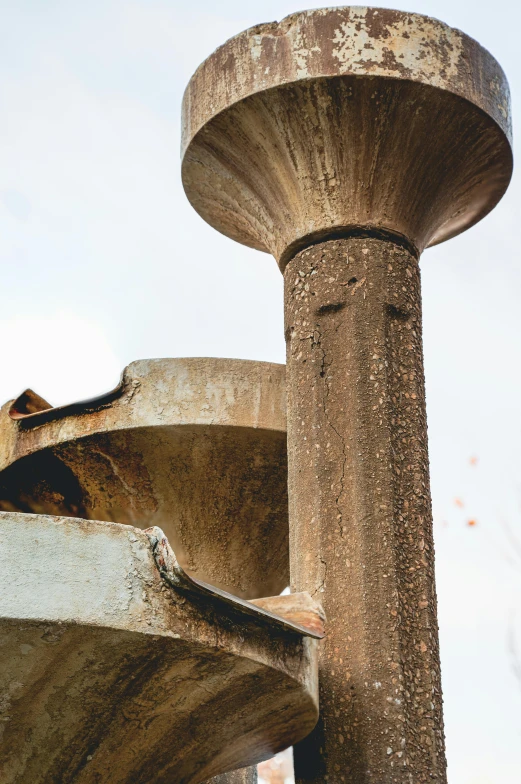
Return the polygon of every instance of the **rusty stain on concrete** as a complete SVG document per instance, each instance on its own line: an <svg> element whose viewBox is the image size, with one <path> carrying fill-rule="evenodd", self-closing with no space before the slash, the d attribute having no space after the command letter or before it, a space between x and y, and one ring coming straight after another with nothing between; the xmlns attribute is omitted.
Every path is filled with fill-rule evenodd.
<svg viewBox="0 0 521 784"><path fill-rule="evenodd" d="M230 606L258 619L265 618L272 624L291 632L320 639L324 638L324 624L325 616L321 608L316 605L308 594L297 594L263 598L249 601L243 600L193 577L181 567L163 531L155 526L144 530L150 541L155 561L161 575L168 585L181 592L188 591L192 597L199 596L206 604L210 602L218 607ZM276 613L280 604L281 614Z"/></svg>
<svg viewBox="0 0 521 784"><path fill-rule="evenodd" d="M383 9L349 7L302 12L243 32L215 51L194 74L183 99L183 184L193 206L213 227L246 245L273 253L285 275L288 414L287 451L284 367L233 360L149 360L128 366L118 387L103 397L55 409L30 389L0 411L0 544L3 566L0 595L0 778L10 784L24 781L99 784L111 770L111 781L198 783L217 776L213 784L254 784L252 764L293 743L299 784L352 779L358 782L446 782L426 429L418 257L425 248L466 230L493 209L507 188L512 170L510 103L507 80L495 59L470 37L428 17ZM289 480L289 542L293 595L273 597L288 581L288 508L286 474ZM324 613L316 599L323 601L329 631L320 648L320 721L310 736L318 716L318 640L324 636Z"/></svg>

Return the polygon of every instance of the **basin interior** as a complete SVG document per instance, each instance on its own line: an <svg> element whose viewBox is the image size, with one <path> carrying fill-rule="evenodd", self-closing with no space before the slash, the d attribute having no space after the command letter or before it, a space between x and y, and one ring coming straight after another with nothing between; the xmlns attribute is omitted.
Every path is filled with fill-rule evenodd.
<svg viewBox="0 0 521 784"><path fill-rule="evenodd" d="M286 433L279 431L246 427L203 425L155 425L100 432L43 448L16 460L0 473L0 510L67 516L127 524L144 529L156 525L162 528L170 541L182 566L195 577L243 598L278 595L289 583Z"/></svg>

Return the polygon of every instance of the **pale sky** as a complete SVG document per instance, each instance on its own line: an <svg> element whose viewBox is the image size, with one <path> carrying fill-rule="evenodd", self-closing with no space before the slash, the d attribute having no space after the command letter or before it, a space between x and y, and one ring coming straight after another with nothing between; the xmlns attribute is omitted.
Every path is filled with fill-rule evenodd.
<svg viewBox="0 0 521 784"><path fill-rule="evenodd" d="M204 355L284 362L282 278L272 257L244 248L212 230L193 212L182 191L179 166L180 104L183 90L194 68L217 46L246 27L316 5L295 0L188 2L176 0L0 0L0 202L2 305L0 313L1 403L30 386L54 404L92 396L113 387L124 365L137 358ZM427 390L443 680L450 784L518 784L521 780L521 680L516 680L508 647L509 627L521 653L521 555L509 540L508 525L521 543L521 268L519 263L520 179L515 175L509 192L492 215L464 235L425 253L422 262ZM433 15L477 38L499 59L510 81L514 106L514 133L520 127L521 62L518 55L521 6L505 0L494 2L454 0L407 0L401 8Z"/></svg>

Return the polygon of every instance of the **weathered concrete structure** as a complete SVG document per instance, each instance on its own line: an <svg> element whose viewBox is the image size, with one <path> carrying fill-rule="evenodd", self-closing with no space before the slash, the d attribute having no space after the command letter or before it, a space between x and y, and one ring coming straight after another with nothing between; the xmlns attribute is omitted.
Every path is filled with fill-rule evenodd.
<svg viewBox="0 0 521 784"><path fill-rule="evenodd" d="M211 225L239 242L274 254L285 279L287 378L283 366L233 360L150 360L131 364L115 390L97 399L54 409L29 389L0 413L0 778L4 783L169 784L255 784L254 764L293 743L299 782L375 784L446 782L424 392L419 257L422 251L471 227L494 207L508 186L512 168L509 94L504 74L491 55L462 33L421 15L356 7L306 12L248 30L225 43L197 70L186 91L183 112L183 182L191 203ZM323 637L323 612L316 600L324 604L329 627L320 652L320 719L318 725L318 643ZM291 577L292 596L277 596Z"/></svg>
<svg viewBox="0 0 521 784"><path fill-rule="evenodd" d="M229 40L198 68L185 93L183 119L183 181L188 198L201 216L219 231L251 247L273 253L284 275L287 354L290 557L292 588L321 598L328 620L328 635L322 646L320 673L321 719L314 734L296 749L297 779L302 782L442 782L446 780L438 642L422 352L419 256L426 247L450 238L479 221L495 206L508 186L512 168L509 91L502 69L475 41L437 21L414 14L356 7L303 12L276 23L259 25Z"/></svg>
<svg viewBox="0 0 521 784"><path fill-rule="evenodd" d="M288 570L284 367L231 360L191 359L138 361L127 368L117 389L98 399L55 409L30 390L0 411L0 730L0 781L10 784L26 781L95 784L174 782L194 784L239 767L227 780L232 784L253 784L254 768L244 768L269 757L308 734L318 716L317 643L324 633L321 608L305 593L244 601L240 596L256 596L285 587ZM178 562L160 524L182 554Z"/></svg>
<svg viewBox="0 0 521 784"><path fill-rule="evenodd" d="M177 359L145 360L132 363L124 372L118 389L98 399L55 409L30 391L4 407L0 420L0 509L80 517L122 523L144 528L157 524L164 530L181 564L192 575L244 598L277 595L289 584L285 386L285 366L268 363L220 359Z"/></svg>
<svg viewBox="0 0 521 784"><path fill-rule="evenodd" d="M2 572L0 576L0 671L1 709L0 778L2 782L117 784L160 782L201 782L214 774L262 760L308 733L317 718L316 639L321 633L292 622L294 612L317 629L321 619L309 596L274 597L277 616L270 613L270 599L259 600L260 606L200 590L179 567L160 529L153 528L145 532L131 526L61 517L1 512L0 516Z"/></svg>
<svg viewBox="0 0 521 784"><path fill-rule="evenodd" d="M215 777L211 780L211 784L257 784L258 779L256 767L247 767L249 768L244 768Z"/></svg>

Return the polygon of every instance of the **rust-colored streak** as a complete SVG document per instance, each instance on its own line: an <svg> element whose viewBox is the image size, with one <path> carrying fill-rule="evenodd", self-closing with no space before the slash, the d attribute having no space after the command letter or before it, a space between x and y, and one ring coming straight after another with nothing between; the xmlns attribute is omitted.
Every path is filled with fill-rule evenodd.
<svg viewBox="0 0 521 784"><path fill-rule="evenodd" d="M52 409L52 406L43 398L32 390L27 389L14 401L9 409L9 416L15 420L20 419Z"/></svg>

